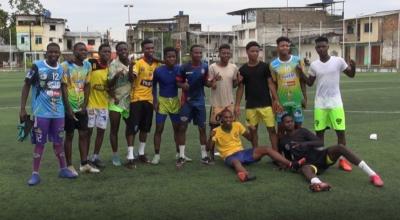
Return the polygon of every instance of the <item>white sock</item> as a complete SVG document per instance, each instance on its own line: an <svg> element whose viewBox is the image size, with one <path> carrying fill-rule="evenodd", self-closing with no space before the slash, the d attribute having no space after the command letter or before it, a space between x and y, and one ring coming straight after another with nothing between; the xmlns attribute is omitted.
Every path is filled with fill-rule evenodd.
<svg viewBox="0 0 400 220"><path fill-rule="evenodd" d="M367 173L368 176L372 176L377 174L363 161L361 161L358 166L366 173Z"/></svg>
<svg viewBox="0 0 400 220"><path fill-rule="evenodd" d="M138 151L139 155L144 155L145 153L145 149L146 143L144 142L140 142L139 148Z"/></svg>
<svg viewBox="0 0 400 220"><path fill-rule="evenodd" d="M201 150L201 157L204 158L208 156L207 154L206 147L205 145L202 145L200 146Z"/></svg>
<svg viewBox="0 0 400 220"><path fill-rule="evenodd" d="M179 157L181 158L185 158L185 145L179 145Z"/></svg>
<svg viewBox="0 0 400 220"><path fill-rule="evenodd" d="M160 154L155 154L154 157L154 159L160 160Z"/></svg>
<svg viewBox="0 0 400 220"><path fill-rule="evenodd" d="M134 150L134 146L128 146L128 150L127 159L129 160L133 160L134 158L134 152L133 154Z"/></svg>
<svg viewBox="0 0 400 220"><path fill-rule="evenodd" d="M315 178L312 178L310 182L312 183L310 184L318 184L322 182L318 177L313 177Z"/></svg>

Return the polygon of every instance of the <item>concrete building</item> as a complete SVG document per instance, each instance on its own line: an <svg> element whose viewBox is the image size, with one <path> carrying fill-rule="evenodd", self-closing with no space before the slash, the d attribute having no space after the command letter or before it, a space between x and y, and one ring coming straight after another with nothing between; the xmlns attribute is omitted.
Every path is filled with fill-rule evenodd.
<svg viewBox="0 0 400 220"><path fill-rule="evenodd" d="M335 5L343 2L323 1L325 2L312 4L302 7L278 7L250 8L229 12L227 15L240 16L242 24L234 25L232 29L237 37L237 41L235 41L235 46L236 50L234 56L235 62L240 64L247 62L247 57L245 47L248 42L253 41L257 41L265 51L260 54L260 59L267 61L276 55L275 49L276 45L276 39L281 36L288 36L294 43L297 42L296 49L291 51L295 54L300 54L301 57L307 57L310 53L312 60L317 58L315 50L313 49L314 45L313 39L321 35L326 35L330 37L342 35L342 23L343 9ZM331 43L331 48L341 55L341 49L338 36L336 40L332 38L333 42L337 41L337 45ZM300 48L298 44L300 41Z"/></svg>
<svg viewBox="0 0 400 220"><path fill-rule="evenodd" d="M86 44L89 52L97 51L102 42L102 34L99 32L74 32L66 31L64 35L64 47L67 51L71 51L73 50L73 46L75 43L82 42Z"/></svg>
<svg viewBox="0 0 400 220"><path fill-rule="evenodd" d="M392 70L393 68L399 69L399 57L400 49L399 51L400 39L400 10L392 10L390 11L385 11L368 14L345 20L345 56L355 60L358 67L369 70L380 69Z"/></svg>

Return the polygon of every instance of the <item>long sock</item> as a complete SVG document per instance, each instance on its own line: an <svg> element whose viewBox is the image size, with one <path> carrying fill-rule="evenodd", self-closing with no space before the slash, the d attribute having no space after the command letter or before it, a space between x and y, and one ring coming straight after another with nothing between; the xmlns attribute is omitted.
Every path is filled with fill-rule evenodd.
<svg viewBox="0 0 400 220"><path fill-rule="evenodd" d="M41 159L44 151L44 145L38 144L36 144L34 148L33 157L33 172L38 173L39 171Z"/></svg>
<svg viewBox="0 0 400 220"><path fill-rule="evenodd" d="M207 157L207 155L206 146L204 145L202 145L200 146L201 150L201 157L203 158Z"/></svg>
<svg viewBox="0 0 400 220"><path fill-rule="evenodd" d="M144 142L140 142L139 148L138 151L139 155L144 155L145 153L145 149L146 143Z"/></svg>
<svg viewBox="0 0 400 220"><path fill-rule="evenodd" d="M318 184L322 182L318 177L313 177L315 178L312 178L310 182L312 183L310 184Z"/></svg>
<svg viewBox="0 0 400 220"><path fill-rule="evenodd" d="M377 174L363 161L362 161L357 165L366 173L367 173L368 176L372 176Z"/></svg>
<svg viewBox="0 0 400 220"><path fill-rule="evenodd" d="M134 158L134 152L133 154L134 150L134 146L128 146L128 150L127 159L129 160L133 160Z"/></svg>
<svg viewBox="0 0 400 220"><path fill-rule="evenodd" d="M65 157L64 149L62 145L63 144L58 143L54 143L53 146L54 151L57 158L58 158L59 164L60 169L66 168L66 164Z"/></svg>
<svg viewBox="0 0 400 220"><path fill-rule="evenodd" d="M179 157L181 158L185 158L185 145L179 145Z"/></svg>

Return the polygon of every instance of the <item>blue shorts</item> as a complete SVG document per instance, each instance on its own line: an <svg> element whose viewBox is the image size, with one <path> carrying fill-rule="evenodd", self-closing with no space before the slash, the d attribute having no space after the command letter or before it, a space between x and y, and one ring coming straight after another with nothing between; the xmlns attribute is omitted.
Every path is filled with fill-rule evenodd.
<svg viewBox="0 0 400 220"><path fill-rule="evenodd" d="M155 120L156 118L156 124L160 124L165 122L167 118L168 115L166 114L162 114L157 112L156 115ZM179 123L180 122L180 118L179 114L169 114L169 115L171 122L175 124L175 123Z"/></svg>
<svg viewBox="0 0 400 220"><path fill-rule="evenodd" d="M230 167L233 167L233 162L234 160L238 160L244 165L248 165L260 161L253 158L254 149L256 148L249 148L237 152L225 158L225 164Z"/></svg>
<svg viewBox="0 0 400 220"><path fill-rule="evenodd" d="M204 104L198 104L187 102L181 107L180 112L180 121L184 123L186 122L188 123L192 120L193 120L193 124L203 128L206 126L206 109Z"/></svg>
<svg viewBox="0 0 400 220"><path fill-rule="evenodd" d="M276 119L278 124L281 123L281 117L286 114L292 115L294 122L299 124L303 123L304 119L303 111L301 106L296 106L298 107L292 106L284 106L284 111L280 113L276 113Z"/></svg>

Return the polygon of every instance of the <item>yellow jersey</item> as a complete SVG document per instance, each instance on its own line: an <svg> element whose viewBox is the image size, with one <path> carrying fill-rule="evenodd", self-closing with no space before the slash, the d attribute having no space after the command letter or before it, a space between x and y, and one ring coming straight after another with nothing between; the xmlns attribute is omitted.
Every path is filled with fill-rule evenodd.
<svg viewBox="0 0 400 220"><path fill-rule="evenodd" d="M161 65L158 61L154 61L150 64L146 62L145 58L140 58L135 64L133 68L133 71L136 76L131 93L131 102L142 101L147 101L151 103L153 102L152 88L153 82L153 74L155 69Z"/></svg>
<svg viewBox="0 0 400 220"><path fill-rule="evenodd" d="M242 135L246 132L246 128L239 122L233 122L231 131L229 133L223 130L220 126L212 130L216 133L215 134L212 138L212 139L215 143L222 159L224 159L229 156L239 151L243 150L243 148L240 137Z"/></svg>
<svg viewBox="0 0 400 220"><path fill-rule="evenodd" d="M91 66L91 71L88 75L87 78L87 82L90 83L90 91L88 104L88 108L97 109L107 109L108 107L108 99L109 99L107 83L108 70L108 66L104 65L101 64L98 60L94 59L89 59L88 61L90 62Z"/></svg>

